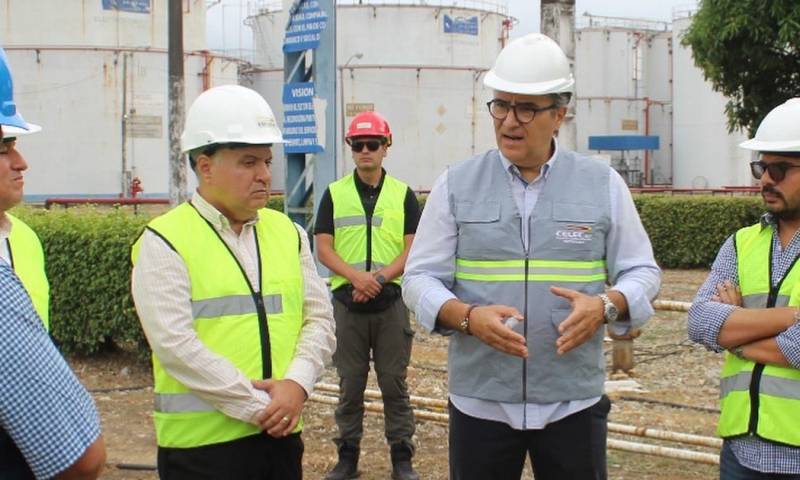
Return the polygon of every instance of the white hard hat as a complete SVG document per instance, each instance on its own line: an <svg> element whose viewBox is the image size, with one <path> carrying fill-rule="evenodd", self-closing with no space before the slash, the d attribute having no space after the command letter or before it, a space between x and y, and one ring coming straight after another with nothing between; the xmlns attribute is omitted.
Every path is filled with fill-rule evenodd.
<svg viewBox="0 0 800 480"><path fill-rule="evenodd" d="M197 148L213 144L238 143L261 145L266 144L285 143L271 108L263 97L254 90L236 85L224 85L209 89L195 99L187 113L185 125L181 138L182 152L188 152Z"/></svg>
<svg viewBox="0 0 800 480"><path fill-rule="evenodd" d="M39 132L43 129L41 126L27 122L28 129L24 129L19 127L6 125L2 125L3 136L7 138L12 137L18 137L35 133Z"/></svg>
<svg viewBox="0 0 800 480"><path fill-rule="evenodd" d="M558 44L545 35L537 33L531 33L515 40L508 44L499 54L494 65L484 78L484 85L498 91L528 95L540 95L566 93L571 93L575 81L571 72L568 59Z"/></svg>
<svg viewBox="0 0 800 480"><path fill-rule="evenodd" d="M740 144L740 147L750 150L765 152L800 152L800 98L788 99L785 103L776 107L767 114L758 127L755 137Z"/></svg>

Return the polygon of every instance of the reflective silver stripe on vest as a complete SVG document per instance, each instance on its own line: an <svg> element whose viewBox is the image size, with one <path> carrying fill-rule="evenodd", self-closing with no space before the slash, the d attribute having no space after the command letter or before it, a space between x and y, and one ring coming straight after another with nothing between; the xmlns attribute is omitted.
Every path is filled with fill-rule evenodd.
<svg viewBox="0 0 800 480"><path fill-rule="evenodd" d="M789 399L800 400L800 381L791 379L766 375L762 375L760 382L760 394ZM749 391L752 376L750 372L742 372L735 375L721 379L720 398L724 397L729 393L736 391Z"/></svg>
<svg viewBox="0 0 800 480"><path fill-rule="evenodd" d="M606 273L606 267L586 268L555 268L535 267L529 266L528 273L529 275L581 275L602 274ZM457 265L457 271L460 273L477 274L492 275L524 275L525 271L524 265L517 267L478 267Z"/></svg>
<svg viewBox="0 0 800 480"><path fill-rule="evenodd" d="M170 394L155 394L154 403L154 409L156 412L169 413L194 412L212 412L217 410L214 407L194 394L190 393Z"/></svg>
<svg viewBox="0 0 800 480"><path fill-rule="evenodd" d="M752 294L750 295L743 296L742 301L742 306L745 308L767 308L768 294ZM777 295L775 307L784 307L788 305L789 301L789 296L783 295Z"/></svg>
<svg viewBox="0 0 800 480"><path fill-rule="evenodd" d="M786 378L765 375L761 377L760 388L760 393L763 394L787 399L800 400L800 381Z"/></svg>
<svg viewBox="0 0 800 480"><path fill-rule="evenodd" d="M194 301L192 303L193 319L214 318L231 315L240 315L256 313L256 306L251 295L237 295ZM282 298L280 294L274 294L263 296L266 312L268 314L278 314L282 313Z"/></svg>
<svg viewBox="0 0 800 480"><path fill-rule="evenodd" d="M355 263L350 263L349 265L358 271L366 271L366 262L359 262ZM372 261L372 271L376 271L381 268L385 266L386 265L379 262Z"/></svg>
<svg viewBox="0 0 800 480"><path fill-rule="evenodd" d="M721 378L720 385L720 398L724 397L728 394L734 391L747 391L749 388L752 376L752 372L748 371L738 373L732 376Z"/></svg>
<svg viewBox="0 0 800 480"><path fill-rule="evenodd" d="M356 216L349 216L334 218L334 227L337 228L352 226L366 225L366 217L362 215ZM377 216L373 216L371 221L371 225L378 227L382 225L382 217Z"/></svg>

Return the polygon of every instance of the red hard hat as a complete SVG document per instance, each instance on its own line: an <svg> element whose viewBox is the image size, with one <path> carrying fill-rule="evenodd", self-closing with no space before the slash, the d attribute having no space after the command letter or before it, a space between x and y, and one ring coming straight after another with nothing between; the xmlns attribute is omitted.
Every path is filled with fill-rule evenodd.
<svg viewBox="0 0 800 480"><path fill-rule="evenodd" d="M352 120L345 137L347 143L349 144L351 138L362 136L379 136L387 139L387 146L392 145L392 134L388 123L384 117L378 113L373 111L368 111L357 114Z"/></svg>

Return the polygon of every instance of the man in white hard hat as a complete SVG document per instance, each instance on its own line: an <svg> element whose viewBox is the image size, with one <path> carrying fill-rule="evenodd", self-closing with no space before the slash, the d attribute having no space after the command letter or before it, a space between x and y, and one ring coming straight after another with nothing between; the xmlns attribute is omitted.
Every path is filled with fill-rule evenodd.
<svg viewBox="0 0 800 480"><path fill-rule="evenodd" d="M0 47L0 375L3 385L0 389L0 478L26 479L35 478L91 479L98 477L105 463L105 450L97 411L91 397L73 373L51 340L44 327L47 313L48 288L41 245L37 236L30 228L7 212L22 200L24 182L23 174L28 165L17 147L17 137L39 131L40 127L25 121L14 103L12 77L4 50Z"/></svg>
<svg viewBox="0 0 800 480"><path fill-rule="evenodd" d="M182 150L187 153L200 185L190 201L153 220L133 248L132 292L139 317L153 353L155 413L159 476L169 479L255 478L281 480L302 478L302 412L304 403L335 348L332 309L325 284L317 274L306 232L282 213L265 208L270 192L271 145L284 142L269 104L256 92L241 86L226 85L210 89L199 96L189 109L182 138Z"/></svg>
<svg viewBox="0 0 800 480"><path fill-rule="evenodd" d="M555 135L565 116L574 81L567 58L557 44L542 34L531 34L511 42L501 52L483 82L495 92L487 108L494 119L497 147L453 166L436 180L426 203L406 267L403 284L404 299L424 328L449 335L450 479L519 479L528 454L537 479L605 479L606 416L611 405L603 393L605 375L602 345L604 321L620 334L643 323L653 312L650 302L660 287L660 272L629 192L622 178L605 164L560 148Z"/></svg>
<svg viewBox="0 0 800 480"><path fill-rule="evenodd" d="M800 98L794 98L771 110L758 127L755 137L740 144L742 148L756 152L759 158L750 164L752 175L760 181L761 191L767 211L757 224L740 229L725 241L689 312L688 331L691 339L725 355L720 384L721 411L718 433L724 440L721 456L720 479L800 479L800 309L800 267L797 262L800 257L800 109Z"/></svg>

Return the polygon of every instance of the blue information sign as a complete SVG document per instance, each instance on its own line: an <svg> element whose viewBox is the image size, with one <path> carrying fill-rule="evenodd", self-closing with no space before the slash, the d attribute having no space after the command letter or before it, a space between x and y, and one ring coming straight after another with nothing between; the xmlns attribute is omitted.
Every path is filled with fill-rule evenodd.
<svg viewBox="0 0 800 480"><path fill-rule="evenodd" d="M285 153L317 153L323 150L317 139L317 130L314 112L313 98L315 92L313 82L299 82L284 85L283 95L284 113L283 136L289 142L284 147Z"/></svg>
<svg viewBox="0 0 800 480"><path fill-rule="evenodd" d="M466 17L452 17L445 14L444 17L444 33L466 34L467 35L477 36L479 28L478 16Z"/></svg>
<svg viewBox="0 0 800 480"><path fill-rule="evenodd" d="M102 8L105 10L113 10L137 13L149 14L151 9L151 0L102 0Z"/></svg>
<svg viewBox="0 0 800 480"><path fill-rule="evenodd" d="M326 28L328 16L326 12L321 9L318 0L302 0L297 3L291 11L289 20L284 40L283 52L296 52L319 47L321 32Z"/></svg>

